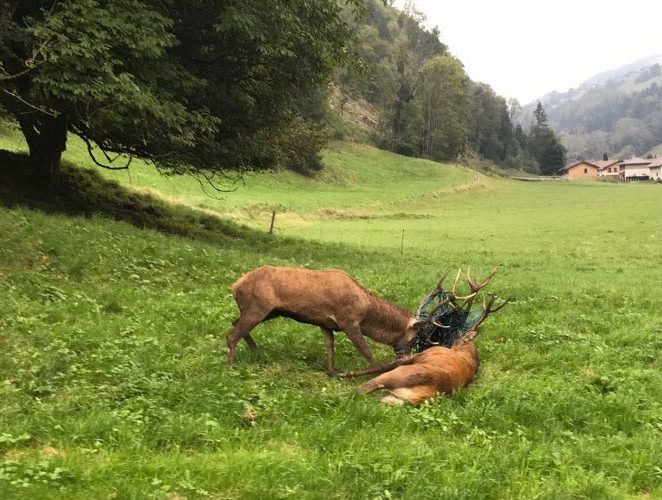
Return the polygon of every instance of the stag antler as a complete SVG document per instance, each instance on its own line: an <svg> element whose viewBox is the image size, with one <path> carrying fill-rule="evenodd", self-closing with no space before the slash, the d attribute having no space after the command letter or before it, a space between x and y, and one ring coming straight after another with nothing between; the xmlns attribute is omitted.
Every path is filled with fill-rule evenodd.
<svg viewBox="0 0 662 500"><path fill-rule="evenodd" d="M473 322L471 326L471 330L476 330L478 327L489 315L498 311L511 301L510 297L502 303L496 307L493 307L494 303L496 300L496 295L491 295L489 300L486 301L484 296L483 299L483 309L477 319Z"/></svg>
<svg viewBox="0 0 662 500"><path fill-rule="evenodd" d="M476 296L479 291L490 283L498 271L500 266L496 266L488 276L481 282L477 280L472 278L470 274L470 267L467 268L467 281L470 287L472 293L466 301L462 306L462 309L467 313L470 311Z"/></svg>
<svg viewBox="0 0 662 500"><path fill-rule="evenodd" d="M463 297L456 295L456 291L459 285L462 269L458 270L455 280L450 290L443 290L442 285L444 280L448 275L448 271L441 279L433 291L429 293L419 306L416 313L417 317L423 324L419 325L417 341L419 350L435 345L451 345L464 335L471 330L476 330L489 315L499 310L508 303L509 299L495 306L496 296L490 295L489 301L483 295L483 311L471 314L471 309L480 291L490 284L499 269L497 265L482 281L472 277L468 267L466 278L471 293ZM426 311L428 307L432 308Z"/></svg>
<svg viewBox="0 0 662 500"><path fill-rule="evenodd" d="M448 275L449 271L447 271L439 280L436 286L420 304L415 313L416 317L420 318L422 311L425 306L429 304L431 298L435 296L444 291L442 287L443 283ZM445 299L432 310L428 315L428 317L440 309L442 306L450 303L450 299Z"/></svg>
<svg viewBox="0 0 662 500"><path fill-rule="evenodd" d="M454 308L457 300L469 300L474 298L477 292L472 290L472 293L468 295L463 297L461 296L457 296L455 291L458 284L461 273L461 267L457 273L455 281L452 288L449 293L452 298Z"/></svg>

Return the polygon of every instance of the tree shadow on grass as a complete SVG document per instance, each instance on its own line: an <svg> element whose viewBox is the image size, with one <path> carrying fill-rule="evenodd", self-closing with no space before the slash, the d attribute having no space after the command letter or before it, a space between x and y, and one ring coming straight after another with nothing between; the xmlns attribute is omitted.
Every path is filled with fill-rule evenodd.
<svg viewBox="0 0 662 500"><path fill-rule="evenodd" d="M247 240L268 242L268 236L243 226L182 206L172 206L152 196L127 189L116 182L103 179L96 171L75 167L65 162L62 166L62 175L55 181L44 181L32 173L29 158L25 155L0 150L0 205L11 207L23 206L50 213L57 213L75 216L86 216L99 215L126 222L138 227L156 230L163 233L197 239L213 243Z"/></svg>
<svg viewBox="0 0 662 500"><path fill-rule="evenodd" d="M364 264L373 264L376 259L384 259L384 255L363 249L359 251L339 243L304 241L298 238L283 236L272 237L265 233L180 205L172 205L153 196L128 189L116 182L104 179L96 171L77 167L66 162L62 163L62 175L55 185L42 181L32 173L28 155L0 150L0 206L13 207L25 207L51 213L89 217L97 215L129 223L137 227L155 230L165 234L189 238L268 257L270 261L280 259L294 265L313 260L319 265L344 268L349 258L357 266Z"/></svg>

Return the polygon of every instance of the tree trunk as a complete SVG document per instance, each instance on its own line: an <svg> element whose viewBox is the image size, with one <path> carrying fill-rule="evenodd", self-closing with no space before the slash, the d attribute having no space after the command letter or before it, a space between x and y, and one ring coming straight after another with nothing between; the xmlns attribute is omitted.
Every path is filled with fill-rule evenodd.
<svg viewBox="0 0 662 500"><path fill-rule="evenodd" d="M67 128L66 116L62 113L56 117L38 113L26 113L18 116L19 125L27 141L33 173L39 179L46 184L54 185L60 176L60 164L62 153L66 148Z"/></svg>

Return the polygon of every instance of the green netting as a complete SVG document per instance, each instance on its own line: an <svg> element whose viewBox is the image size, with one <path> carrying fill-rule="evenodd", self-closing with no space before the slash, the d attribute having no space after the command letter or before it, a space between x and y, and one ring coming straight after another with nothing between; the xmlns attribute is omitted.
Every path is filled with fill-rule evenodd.
<svg viewBox="0 0 662 500"><path fill-rule="evenodd" d="M433 346L451 347L456 341L472 329L480 317L481 312L466 312L452 304L453 301L449 301L449 293L441 288L430 293L421 303L417 319L421 321L432 320L427 322L419 328L414 346L415 352L420 352ZM446 328L435 325L435 323L446 326Z"/></svg>

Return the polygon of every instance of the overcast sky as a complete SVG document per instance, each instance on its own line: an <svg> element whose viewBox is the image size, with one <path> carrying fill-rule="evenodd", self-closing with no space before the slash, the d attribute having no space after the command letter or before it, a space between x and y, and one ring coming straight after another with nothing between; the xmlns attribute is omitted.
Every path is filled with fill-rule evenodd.
<svg viewBox="0 0 662 500"><path fill-rule="evenodd" d="M523 105L553 90L564 91L581 83L595 74L654 55L662 54L662 0L629 0L625 1L595 0L556 0L552 1L520 0L414 0L415 7L427 17L427 26L438 26L441 32L441 39L464 64L467 72L472 79L490 84L496 92L505 97L516 97ZM395 5L401 9L405 0L396 0Z"/></svg>

